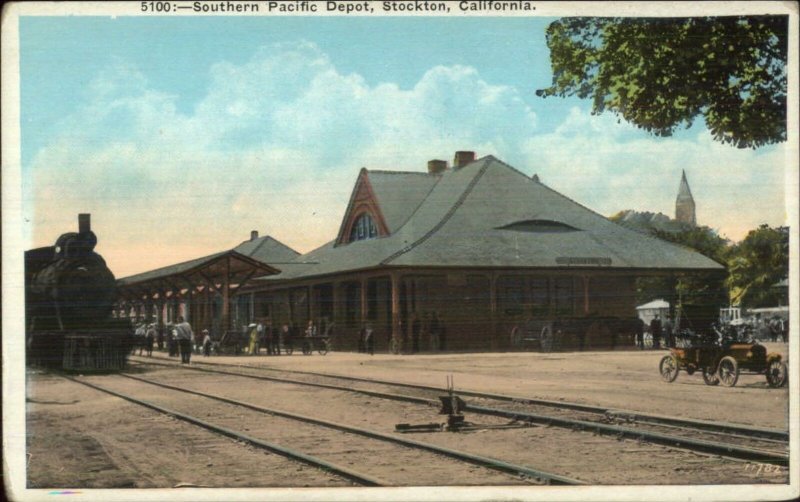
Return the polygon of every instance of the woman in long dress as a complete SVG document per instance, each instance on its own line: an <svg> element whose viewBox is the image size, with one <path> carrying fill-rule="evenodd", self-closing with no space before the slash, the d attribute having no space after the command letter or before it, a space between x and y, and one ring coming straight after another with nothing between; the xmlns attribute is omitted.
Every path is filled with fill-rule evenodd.
<svg viewBox="0 0 800 502"><path fill-rule="evenodd" d="M256 324L251 324L249 327L250 332L249 333L250 338L249 342L249 349L248 351L250 355L257 355L258 347L258 335L257 328Z"/></svg>

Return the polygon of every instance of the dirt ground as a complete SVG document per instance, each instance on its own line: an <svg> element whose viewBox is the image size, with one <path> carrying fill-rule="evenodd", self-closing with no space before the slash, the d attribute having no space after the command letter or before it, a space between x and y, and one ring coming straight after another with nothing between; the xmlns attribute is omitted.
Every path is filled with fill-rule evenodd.
<svg viewBox="0 0 800 502"><path fill-rule="evenodd" d="M181 486L237 487L348 486L347 482L308 467L264 453L165 416L50 375L29 370L27 387L28 487L113 488L161 488ZM657 366L665 351L630 351L622 352L399 355L342 353L319 355L194 357L196 361L262 366L366 377L444 387L447 376L452 375L456 388L598 405L617 409L787 429L789 388L769 389L763 375L742 375L736 388L704 386L701 376L682 373L672 385L660 381ZM560 474L599 484L785 483L787 471L756 472L743 465L732 471L727 461L625 441L579 436L575 432L536 427L511 437L494 431L458 439L442 433L434 439L441 444L536 467ZM294 389L217 375L191 377L166 368L142 376L265 405L307 413L322 409L329 420L389 428L395 423L428 421L417 411L405 411L404 404L382 403L360 396L330 398L324 391ZM92 382L122 390L137 383L113 375L92 377ZM165 391L152 387L151 398L169 401ZM769 344L767 349L788 354L786 344ZM154 353L154 358L165 358L163 353Z"/></svg>
<svg viewBox="0 0 800 502"><path fill-rule="evenodd" d="M494 392L524 397L557 400L665 415L744 424L771 428L788 429L788 387L777 389L768 388L764 375L743 374L734 388L712 387L705 385L699 372L691 376L682 371L674 383L666 384L659 378L658 365L666 350L606 352L447 354L400 355L344 353L304 356L296 354L288 357L248 356L198 357L196 361L265 366L352 376L361 376L410 383L445 387L447 375L452 375L456 389ZM780 352L788 361L788 345L780 343L765 343L768 352Z"/></svg>

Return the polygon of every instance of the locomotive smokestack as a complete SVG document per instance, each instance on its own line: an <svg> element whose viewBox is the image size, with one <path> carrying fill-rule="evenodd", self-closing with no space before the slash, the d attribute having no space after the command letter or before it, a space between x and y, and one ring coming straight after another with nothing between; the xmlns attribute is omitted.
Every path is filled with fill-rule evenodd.
<svg viewBox="0 0 800 502"><path fill-rule="evenodd" d="M79 233L86 233L91 231L91 214L87 213L82 213L78 215Z"/></svg>

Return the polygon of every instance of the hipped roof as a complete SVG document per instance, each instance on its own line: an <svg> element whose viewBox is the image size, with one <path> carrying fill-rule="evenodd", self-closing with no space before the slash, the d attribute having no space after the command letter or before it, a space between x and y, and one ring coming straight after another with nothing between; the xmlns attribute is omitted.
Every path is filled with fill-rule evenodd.
<svg viewBox="0 0 800 502"><path fill-rule="evenodd" d="M230 274L234 281L250 276L254 273L258 275L278 273L280 264L293 261L300 254L270 236L266 236L245 241L231 249L206 256L119 279L116 283L123 291L127 289L148 290L175 289L171 287L178 279L182 279L178 286L185 287L185 282L193 282L204 283L206 278L217 279L224 274Z"/></svg>
<svg viewBox="0 0 800 502"><path fill-rule="evenodd" d="M269 281L310 277L380 267L403 266L428 267L456 267L593 268L674 271L722 270L723 266L695 251L621 226L613 222L491 156L487 156L462 167L437 174L367 171L367 176L391 231L389 236L337 245L332 241L282 266L280 274L265 278Z"/></svg>

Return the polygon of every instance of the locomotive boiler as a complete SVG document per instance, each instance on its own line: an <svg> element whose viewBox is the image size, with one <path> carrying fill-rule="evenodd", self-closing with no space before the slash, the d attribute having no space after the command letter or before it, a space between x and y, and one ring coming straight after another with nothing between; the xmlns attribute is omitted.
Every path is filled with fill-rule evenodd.
<svg viewBox="0 0 800 502"><path fill-rule="evenodd" d="M79 370L115 370L124 368L132 343L130 325L126 320L112 318L111 313L116 297L116 281L101 255L94 252L98 237L91 231L90 214L79 214L78 232L63 233L54 245L25 251L26 316L27 358L30 364Z"/></svg>

